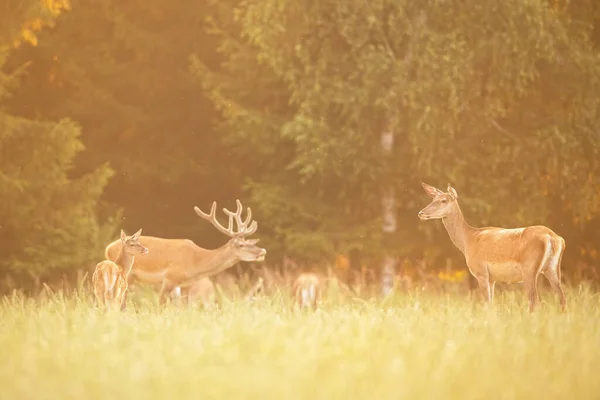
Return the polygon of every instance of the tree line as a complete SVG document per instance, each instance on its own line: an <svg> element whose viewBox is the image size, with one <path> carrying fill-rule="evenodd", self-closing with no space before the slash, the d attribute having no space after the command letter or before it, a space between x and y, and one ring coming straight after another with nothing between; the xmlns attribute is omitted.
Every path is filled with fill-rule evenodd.
<svg viewBox="0 0 600 400"><path fill-rule="evenodd" d="M386 250L398 258L427 258L434 267L448 258L464 264L439 224L419 223L416 214L428 201L419 181L445 186L449 181L459 191L462 210L473 225L520 226L544 223L566 239L563 274L592 279L598 273L598 238L600 234L600 141L598 108L600 104L600 7L590 0L575 2L531 0L440 2L416 3L405 0L339 1L228 0L167 3L156 0L125 3L113 0L95 4L78 0L6 0L0 34L0 260L2 275L23 281L73 275L77 270L89 270L102 259L104 247L123 227L129 234L142 227L147 235L188 238L205 247L219 246L225 239L192 213L194 204L206 209L213 200L230 209L238 197L253 208L261 239L273 263L285 254L303 262L327 265L339 254L350 254L355 263L377 269ZM397 231L384 239L381 216L383 183L394 188ZM381 137L386 128L395 133L390 157L382 156ZM575 274L575 265L590 265Z"/></svg>

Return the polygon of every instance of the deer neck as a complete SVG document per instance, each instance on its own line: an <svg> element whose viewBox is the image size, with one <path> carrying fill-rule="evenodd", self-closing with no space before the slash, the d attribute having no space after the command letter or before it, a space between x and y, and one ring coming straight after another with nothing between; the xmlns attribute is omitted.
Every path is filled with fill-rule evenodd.
<svg viewBox="0 0 600 400"><path fill-rule="evenodd" d="M127 253L124 249L122 245L121 248L115 261L116 264L121 267L122 271L124 272L127 277L130 273L134 262L134 255Z"/></svg>
<svg viewBox="0 0 600 400"><path fill-rule="evenodd" d="M474 229L466 222L457 201L453 211L441 220L442 221L446 229L453 244L464 254L465 254L467 243Z"/></svg>
<svg viewBox="0 0 600 400"><path fill-rule="evenodd" d="M226 244L221 247L213 250L211 255L206 259L200 260L195 264L201 266L201 269L194 271L194 275L199 278L201 275L202 277L215 275L231 267L240 261L232 246Z"/></svg>

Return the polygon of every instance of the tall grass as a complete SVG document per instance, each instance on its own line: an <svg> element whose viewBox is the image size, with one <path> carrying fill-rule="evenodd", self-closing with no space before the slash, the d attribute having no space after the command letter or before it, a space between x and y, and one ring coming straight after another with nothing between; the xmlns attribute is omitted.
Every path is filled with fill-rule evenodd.
<svg viewBox="0 0 600 400"><path fill-rule="evenodd" d="M226 302L217 310L207 311L170 307L159 309L150 302L143 302L123 313L104 313L93 310L88 296L54 294L34 300L16 295L2 299L0 306L0 399L376 399L591 399L600 397L600 296L586 290L569 289L569 312L561 314L553 293L541 293L545 301L533 315L529 315L523 293L501 293L491 309L459 296L400 295L382 301L350 300L327 303L316 312L294 312L286 296L263 297L252 303L240 301Z"/></svg>

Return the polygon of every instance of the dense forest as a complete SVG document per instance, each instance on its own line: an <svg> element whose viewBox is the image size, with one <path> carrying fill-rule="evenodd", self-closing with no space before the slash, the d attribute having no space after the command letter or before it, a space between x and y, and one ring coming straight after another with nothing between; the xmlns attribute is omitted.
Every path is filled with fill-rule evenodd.
<svg viewBox="0 0 600 400"><path fill-rule="evenodd" d="M178 2L157 1L0 0L0 281L28 285L45 280L73 278L102 260L104 248L123 229L130 234L142 227L145 235L191 239L204 248L220 246L226 239L194 214L193 207L234 207L236 197L251 208L259 226L257 235L268 252L267 265L278 265L284 254L300 262L325 266L350 256L350 265L379 270L383 253L400 260L427 260L430 269L441 268L449 259L458 267L466 269L463 257L453 246L440 223L420 222L416 213L429 202L420 181L444 188L449 182L459 193L462 210L471 225L513 227L543 224L567 240L562 272L566 280L600 280L600 6L592 0L480 0L415 2L406 0L297 0L213 0ZM396 229L389 234L382 233L382 203L391 189ZM381 143L386 132L393 136L393 147L385 155Z"/></svg>

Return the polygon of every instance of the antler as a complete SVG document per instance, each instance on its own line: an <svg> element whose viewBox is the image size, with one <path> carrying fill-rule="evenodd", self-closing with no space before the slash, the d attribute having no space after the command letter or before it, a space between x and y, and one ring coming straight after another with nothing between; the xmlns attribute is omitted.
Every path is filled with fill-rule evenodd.
<svg viewBox="0 0 600 400"><path fill-rule="evenodd" d="M223 208L224 213L229 217L228 227L226 228L220 224L216 218L216 201L213 201L211 209L209 214L207 214L202 211L195 205L194 210L198 216L212 223L216 229L230 237L241 236L247 236L253 234L257 229L257 222L253 220L248 228L251 218L251 210L248 206L248 213L246 218L243 222L241 218L242 209L242 205L239 199L236 200L237 208L235 213ZM234 232L233 227L233 223L234 217L237 225L237 232Z"/></svg>
<svg viewBox="0 0 600 400"><path fill-rule="evenodd" d="M211 209L209 214L207 214L202 211L195 205L194 210L198 216L212 223L215 228L228 236L232 237L236 234L233 231L233 220L232 216L229 216L228 227L226 228L220 224L216 218L216 201L213 201Z"/></svg>
<svg viewBox="0 0 600 400"><path fill-rule="evenodd" d="M242 205L239 199L236 199L237 208L235 213L225 208L223 208L224 213L229 216L230 220L234 217L238 228L236 235L243 236L248 236L256 232L257 228L257 222L253 220L249 227L248 226L251 220L251 215L252 215L250 207L247 208L247 215L246 219L242 222L241 214L243 210Z"/></svg>

